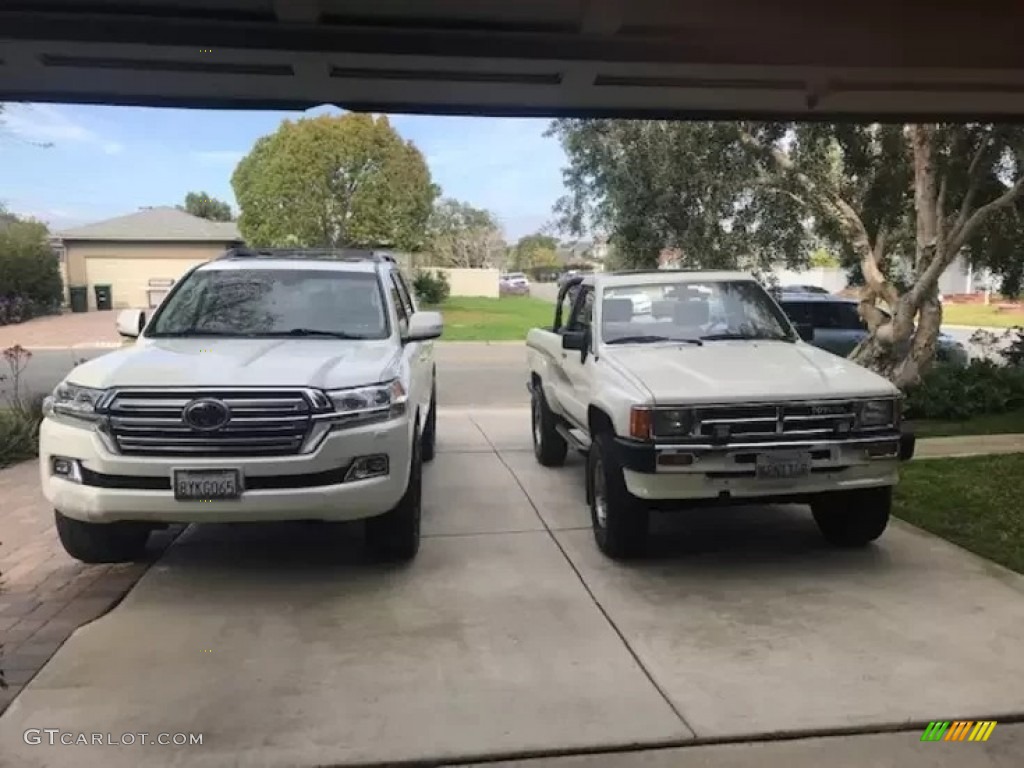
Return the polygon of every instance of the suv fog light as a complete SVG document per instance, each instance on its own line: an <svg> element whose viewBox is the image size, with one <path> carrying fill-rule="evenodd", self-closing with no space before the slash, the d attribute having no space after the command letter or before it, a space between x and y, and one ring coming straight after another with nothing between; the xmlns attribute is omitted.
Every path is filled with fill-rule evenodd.
<svg viewBox="0 0 1024 768"><path fill-rule="evenodd" d="M345 481L363 480L388 475L389 471L389 463L388 456L383 454L373 455L355 458L345 476Z"/></svg>
<svg viewBox="0 0 1024 768"><path fill-rule="evenodd" d="M75 483L81 483L82 479L80 465L78 460L74 459L57 456L51 457L51 471L53 475Z"/></svg>

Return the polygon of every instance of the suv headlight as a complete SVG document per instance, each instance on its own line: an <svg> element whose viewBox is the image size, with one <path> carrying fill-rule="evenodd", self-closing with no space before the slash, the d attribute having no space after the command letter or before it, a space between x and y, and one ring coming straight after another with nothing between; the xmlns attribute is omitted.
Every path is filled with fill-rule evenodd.
<svg viewBox="0 0 1024 768"><path fill-rule="evenodd" d="M896 403L895 399L886 399L882 400L872 400L864 402L861 406L860 415L860 427L875 427L894 426L897 420Z"/></svg>
<svg viewBox="0 0 1024 768"><path fill-rule="evenodd" d="M635 439L642 440L647 440L659 438L676 438L689 436L692 432L694 425L694 414L691 409L683 408L659 408L648 406L633 406L630 412L630 436Z"/></svg>
<svg viewBox="0 0 1024 768"><path fill-rule="evenodd" d="M407 393L400 380L396 379L391 381L369 386L329 391L327 393L337 413L355 420L379 418L392 418L405 413L408 397Z"/></svg>
<svg viewBox="0 0 1024 768"><path fill-rule="evenodd" d="M48 416L56 414L92 421L99 420L99 415L96 411L96 406L105 394L106 390L85 387L64 382L58 385L50 396L45 399L43 405L44 413Z"/></svg>

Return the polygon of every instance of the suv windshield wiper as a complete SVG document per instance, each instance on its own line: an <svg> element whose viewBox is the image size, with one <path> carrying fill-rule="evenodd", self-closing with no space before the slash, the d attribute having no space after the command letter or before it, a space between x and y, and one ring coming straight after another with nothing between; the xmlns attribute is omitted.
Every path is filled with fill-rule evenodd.
<svg viewBox="0 0 1024 768"><path fill-rule="evenodd" d="M249 337L253 334L232 332L197 329L187 329L179 331L151 332L145 335L154 338L176 338L199 337L221 337L230 338Z"/></svg>
<svg viewBox="0 0 1024 768"><path fill-rule="evenodd" d="M729 333L727 332L704 335L699 338L705 341L734 340L761 340L784 341L793 341L790 337L784 335L757 333L752 334L738 333Z"/></svg>
<svg viewBox="0 0 1024 768"><path fill-rule="evenodd" d="M675 338L658 335L633 335L614 338L606 342L608 344L647 343L667 342L676 343L686 343L698 346L702 346L703 342L699 339L687 338Z"/></svg>
<svg viewBox="0 0 1024 768"><path fill-rule="evenodd" d="M342 331L335 331L307 328L293 328L286 331L273 332L266 335L270 336L319 337L327 337L350 340L357 340L369 338L364 335L347 333Z"/></svg>

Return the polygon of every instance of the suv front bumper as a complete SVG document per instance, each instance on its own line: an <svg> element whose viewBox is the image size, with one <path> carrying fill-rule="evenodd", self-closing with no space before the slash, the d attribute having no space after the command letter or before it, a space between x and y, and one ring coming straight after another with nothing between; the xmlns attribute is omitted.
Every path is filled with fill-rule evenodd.
<svg viewBox="0 0 1024 768"><path fill-rule="evenodd" d="M408 484L413 430L412 421L407 417L331 432L313 453L271 457L213 458L123 456L112 452L91 426L46 417L40 429L40 473L43 492L48 501L65 516L87 522L141 521L157 523L246 522L297 520L345 521L375 516L387 512L398 503ZM218 501L176 501L171 485L173 469L236 469L241 472L244 490L239 499ZM356 458L384 454L388 456L388 474L376 477L346 480L346 474ZM79 479L72 480L53 473L54 458L77 461Z"/></svg>
<svg viewBox="0 0 1024 768"><path fill-rule="evenodd" d="M898 463L912 459L917 441L911 432L864 438L715 446L660 445L616 438L617 457L623 469L627 488L633 495L646 500L747 500L781 498L797 500L823 493L895 485L898 481ZM796 450L811 453L811 472L803 477L781 480L768 480L756 477L756 456L761 453L788 452Z"/></svg>

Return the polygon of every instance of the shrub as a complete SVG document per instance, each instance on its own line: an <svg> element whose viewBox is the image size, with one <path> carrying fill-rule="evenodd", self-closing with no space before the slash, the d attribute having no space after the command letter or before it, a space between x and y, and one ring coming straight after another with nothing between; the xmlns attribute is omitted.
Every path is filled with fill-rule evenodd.
<svg viewBox="0 0 1024 768"><path fill-rule="evenodd" d="M38 451L38 434L43 415L42 407L44 398L42 396L26 399L21 392L21 378L32 354L18 344L2 351L2 357L9 373L0 374L0 384L4 385L3 393L3 403L0 403L0 467L36 456Z"/></svg>
<svg viewBox="0 0 1024 768"><path fill-rule="evenodd" d="M451 289L447 275L441 271L418 270L413 281L414 289L419 299L427 305L438 305L444 302L449 297Z"/></svg>
<svg viewBox="0 0 1024 768"><path fill-rule="evenodd" d="M47 241L46 226L38 222L18 220L0 229L0 298L15 302L21 301L29 303L36 314L58 308L63 299L63 285L58 261Z"/></svg>
<svg viewBox="0 0 1024 768"><path fill-rule="evenodd" d="M961 420L983 414L997 414L1024 407L1024 366L1003 366L988 360L974 360L965 368L937 364L923 377L921 384L909 391L906 406L907 418Z"/></svg>

